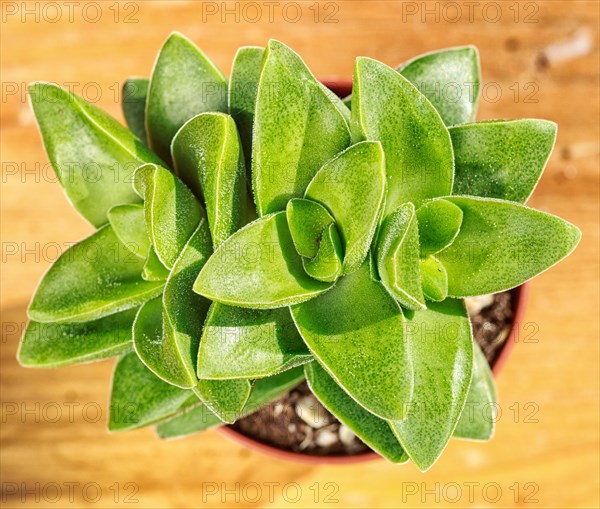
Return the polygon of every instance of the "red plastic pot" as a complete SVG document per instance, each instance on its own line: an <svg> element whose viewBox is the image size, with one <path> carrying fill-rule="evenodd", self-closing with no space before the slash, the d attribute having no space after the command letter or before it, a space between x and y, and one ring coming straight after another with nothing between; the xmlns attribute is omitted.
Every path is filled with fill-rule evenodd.
<svg viewBox="0 0 600 509"><path fill-rule="evenodd" d="M371 451L364 453L350 456L344 455L316 456L288 451L260 442L241 433L230 427L226 426L219 428L219 432L236 442L252 450L258 451L270 456L299 463L312 464L352 464L381 459L380 455ZM492 372L496 377L504 364L518 339L518 331L524 315L528 293L528 282L512 290L512 300L513 320L508 337L498 354L492 366ZM340 97L344 97L351 93L353 83L349 80L322 79L323 83Z"/></svg>

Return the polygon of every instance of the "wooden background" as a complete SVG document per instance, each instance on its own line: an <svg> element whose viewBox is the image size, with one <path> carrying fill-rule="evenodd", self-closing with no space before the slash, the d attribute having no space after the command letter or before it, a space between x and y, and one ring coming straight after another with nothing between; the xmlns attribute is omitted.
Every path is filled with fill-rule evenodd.
<svg viewBox="0 0 600 509"><path fill-rule="evenodd" d="M229 507L233 506L288 507L599 507L598 189L599 185L598 5L596 1L487 2L467 3L379 1L293 2L260 3L174 1L98 2L2 2L1 201L2 256L1 431L1 503L5 507ZM486 93L480 103L479 119L537 117L554 120L560 125L557 147L530 205L562 216L580 226L584 238L573 256L534 281L520 340L498 380L502 414L494 441L484 444L452 441L442 458L426 475L412 465L396 467L382 461L350 466L309 466L283 462L243 449L215 432L169 443L157 440L150 429L109 437L104 426L112 361L57 370L25 370L14 359L29 297L57 251L88 234L91 229L68 205L48 166L24 93L27 82L45 80L69 86L122 119L116 94L127 75L147 75L162 41L175 28L195 40L227 74L237 46L251 44L264 45L269 37L279 38L301 53L317 76L351 77L354 56L367 55L393 65L422 52L453 45L474 44L480 48ZM556 60L556 49L549 49L550 63L543 56L546 47L567 48L567 60ZM583 50L574 56L569 41Z"/></svg>

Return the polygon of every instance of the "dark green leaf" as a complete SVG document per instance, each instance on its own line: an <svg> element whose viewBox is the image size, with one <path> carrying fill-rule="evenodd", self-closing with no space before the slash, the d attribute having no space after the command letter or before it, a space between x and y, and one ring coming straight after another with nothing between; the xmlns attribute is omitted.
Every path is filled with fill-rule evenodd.
<svg viewBox="0 0 600 509"><path fill-rule="evenodd" d="M239 380L201 380L194 389L195 393L208 408L224 422L231 423L239 418L251 392L252 386L249 380L237 379Z"/></svg>
<svg viewBox="0 0 600 509"><path fill-rule="evenodd" d="M147 145L147 140L145 124L145 115L146 101L149 82L148 78L130 78L124 83L122 93L122 108L127 126L143 143Z"/></svg>

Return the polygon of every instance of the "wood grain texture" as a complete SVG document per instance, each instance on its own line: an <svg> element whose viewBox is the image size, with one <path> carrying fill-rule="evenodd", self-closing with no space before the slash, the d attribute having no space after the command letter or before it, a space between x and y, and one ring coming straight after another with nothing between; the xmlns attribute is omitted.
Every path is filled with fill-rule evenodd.
<svg viewBox="0 0 600 509"><path fill-rule="evenodd" d="M299 2L301 18L292 23L299 10L282 1L270 17L265 3L259 20L247 3L179 1L98 2L102 18L95 23L83 18L84 1L75 6L71 22L65 1L54 2L62 10L59 22L45 2L2 2L1 203L2 264L1 287L2 334L1 353L1 504L5 507L417 507L599 507L599 488L598 205L599 168L598 5L596 1L497 2L503 12L495 23L492 2L481 2L470 17L464 1L459 18L446 2L373 1ZM27 370L16 364L15 355L28 301L40 277L60 250L92 231L66 201L49 168L26 100L25 85L34 80L56 81L92 98L100 92L97 104L122 119L116 95L126 76L148 75L159 46L173 28L195 40L227 74L238 45L264 45L270 36L282 40L302 54L317 76L351 77L354 56L366 55L394 65L420 53L451 45L476 44L481 54L485 94L480 103L478 119L537 117L559 122L557 146L530 204L570 219L583 230L583 240L573 256L534 281L520 340L497 382L502 412L494 440L485 444L453 441L437 464L424 476L413 465L395 466L379 461L345 467L296 465L242 449L214 432L172 442L159 441L149 429L111 437L104 431L112 361L57 370ZM539 54L550 44L570 37L576 30L588 30L592 48L579 57L544 66ZM24 16L23 5L37 13ZM134 503L125 503L135 487ZM127 14L138 23L124 23ZM97 15L89 7L88 20Z"/></svg>

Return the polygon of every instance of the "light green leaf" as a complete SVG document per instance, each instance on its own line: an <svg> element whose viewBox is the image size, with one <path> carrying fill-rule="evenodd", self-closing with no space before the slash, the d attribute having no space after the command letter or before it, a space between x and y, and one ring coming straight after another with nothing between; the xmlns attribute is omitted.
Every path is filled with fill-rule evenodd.
<svg viewBox="0 0 600 509"><path fill-rule="evenodd" d="M453 196L443 198L462 208L463 219L459 235L449 247L436 255L448 271L449 296L461 297L487 294L506 290L519 285L552 266L572 252L581 237L580 229L560 218L516 203L486 198Z"/></svg>
<svg viewBox="0 0 600 509"><path fill-rule="evenodd" d="M419 265L419 270L421 278L423 293L427 300L442 301L448 296L448 276L444 267L438 259L432 255L420 260Z"/></svg>
<svg viewBox="0 0 600 509"><path fill-rule="evenodd" d="M217 247L244 224L246 189L244 159L238 133L233 118L223 113L205 113L192 118L178 131L173 140L171 148L175 170L180 177L198 197L204 199L214 246Z"/></svg>
<svg viewBox="0 0 600 509"><path fill-rule="evenodd" d="M67 196L75 208L94 226L99 227L107 222L106 212L115 205L126 203L140 203L131 186L133 171L140 165L147 162L161 164L160 159L146 148L138 138L116 120L95 106L53 84L47 83L35 83L28 88L31 102L49 159Z"/></svg>
<svg viewBox="0 0 600 509"><path fill-rule="evenodd" d="M158 376L167 382L182 388L192 388L197 385L196 364L199 343L202 330L202 325L210 304L207 300L194 293L192 289L196 275L211 254L211 243L206 220L202 219L201 224L182 251L167 280L162 297L148 302L140 308L134 326L134 343L136 351L143 363Z"/></svg>
<svg viewBox="0 0 600 509"><path fill-rule="evenodd" d="M290 198L303 196L307 185L323 164L350 144L349 127L338 107L315 78L299 56L279 41L270 40L264 57L257 94L253 134L252 163L253 191L259 215L284 210L287 202Z"/></svg>
<svg viewBox="0 0 600 509"><path fill-rule="evenodd" d="M301 382L304 378L304 371L302 367L297 367L279 374L258 380L254 384L250 396L241 413L240 418L245 416L287 393ZM161 438L171 438L187 436L222 424L221 420L212 413L206 406L202 405L180 416L174 418L157 426L156 431Z"/></svg>
<svg viewBox="0 0 600 509"><path fill-rule="evenodd" d="M149 281L164 281L168 278L170 271L162 263L158 257L154 248L152 246L145 261L142 273L142 279Z"/></svg>
<svg viewBox="0 0 600 509"><path fill-rule="evenodd" d="M133 309L113 314L95 321L74 323L43 323L31 321L24 332L17 357L22 365L28 367L56 367L104 359L129 351L132 347L132 325L137 310Z"/></svg>
<svg viewBox="0 0 600 509"><path fill-rule="evenodd" d="M144 259L148 257L151 246L149 238L146 231L146 227L144 219L144 207L140 204L123 204L112 207L108 212L108 220L115 234L122 244L138 257Z"/></svg>
<svg viewBox="0 0 600 509"><path fill-rule="evenodd" d="M145 115L146 101L149 82L148 78L130 78L125 81L122 91L122 108L126 123L129 129L146 145L148 144L147 140L145 124Z"/></svg>
<svg viewBox="0 0 600 509"><path fill-rule="evenodd" d="M125 431L142 427L162 421L197 406L200 402L192 391L181 389L165 382L156 376L142 363L134 352L130 352L119 359L116 364L113 376L109 415L108 429L112 432Z"/></svg>
<svg viewBox="0 0 600 509"><path fill-rule="evenodd" d="M412 203L406 203L390 214L383 223L378 237L377 256L377 268L381 281L390 294L403 306L409 309L423 309L425 305L419 269L419 235L414 206Z"/></svg>
<svg viewBox="0 0 600 509"><path fill-rule="evenodd" d="M341 242L336 226L332 223L324 230L320 240L319 250L316 256L312 259L302 258L303 266L307 274L315 279L320 281L333 283L342 273L342 268L343 250Z"/></svg>
<svg viewBox="0 0 600 509"><path fill-rule="evenodd" d="M496 396L492 373L486 358L478 345L474 342L473 370L472 379L464 408L453 435L454 438L461 438L475 440L488 440L493 437L495 425L495 418Z"/></svg>
<svg viewBox="0 0 600 509"><path fill-rule="evenodd" d="M238 49L234 59L229 82L228 99L229 113L235 120L239 133L244 153L244 158L247 169L247 180L251 183L252 134L254 119L254 115L259 78L265 49L261 47L246 46Z"/></svg>
<svg viewBox="0 0 600 509"><path fill-rule="evenodd" d="M163 167L149 164L137 169L134 175L134 185L136 190L144 200L145 219L147 232L158 257L164 266L171 269L181 251L204 216L204 211L190 190L174 175Z"/></svg>
<svg viewBox="0 0 600 509"><path fill-rule="evenodd" d="M345 247L343 273L348 274L360 267L366 256L371 244L384 201L385 191L385 164L383 151L379 142L363 142L352 146L325 164L310 183L306 191L306 198L319 202L325 206L334 217Z"/></svg>
<svg viewBox="0 0 600 509"><path fill-rule="evenodd" d="M140 276L144 262L126 249L116 236L110 226L106 225L89 237L72 246L61 255L44 276L37 289L28 310L29 319L41 322L86 321L94 320L113 313L135 307L159 294L162 289L162 283L146 282Z"/></svg>
<svg viewBox="0 0 600 509"><path fill-rule="evenodd" d="M204 324L198 357L198 377L205 379L259 378L270 376L310 361L312 357L295 327L287 307L270 310L261 310L242 308L213 303Z"/></svg>
<svg viewBox="0 0 600 509"><path fill-rule="evenodd" d="M236 380L201 380L193 390L201 400L218 418L227 423L231 423L238 419L250 395L252 387L250 380L238 379Z"/></svg>
<svg viewBox="0 0 600 509"><path fill-rule="evenodd" d="M440 455L451 437L463 409L470 384L473 359L473 342L470 322L464 304L461 300L448 299L440 303L429 303L427 310L417 311L407 321L407 332L414 369L414 384L413 395L407 410L406 418L400 422L396 421L390 422L391 428L410 457L420 470L424 471L430 468Z"/></svg>
<svg viewBox="0 0 600 509"><path fill-rule="evenodd" d="M390 419L403 419L405 402L410 401L413 374L409 351L403 329L404 321L401 309L380 283L373 281L370 276L369 265L366 261L359 270L340 279L334 288L320 297L292 307L292 315L299 331L315 358L346 392L362 406L379 417Z"/></svg>
<svg viewBox="0 0 600 509"><path fill-rule="evenodd" d="M387 182L386 214L390 213L409 200L418 206L424 199L451 194L453 179L453 156L450 136L438 113L427 99L413 85L397 72L384 64L368 58L360 57L356 61L353 90L352 126L354 138L378 141L382 143L385 154Z"/></svg>
<svg viewBox="0 0 600 509"><path fill-rule="evenodd" d="M398 67L398 71L415 85L431 102L447 125L455 125L473 121L476 115L480 84L480 75L479 56L476 48L472 46L465 46L446 49L420 55Z"/></svg>
<svg viewBox="0 0 600 509"><path fill-rule="evenodd" d="M292 239L296 250L302 257L313 258L318 254L322 235L327 226L335 222L334 218L330 214L325 207L315 201L297 198L293 198L287 203L286 210L286 216Z"/></svg>
<svg viewBox="0 0 600 509"><path fill-rule="evenodd" d="M267 309L281 307L308 300L329 289L332 285L314 280L303 271L301 258L295 250L287 223L285 211L259 218L234 234L217 249L202 269L194 285L194 291L211 300L234 306Z"/></svg>
<svg viewBox="0 0 600 509"><path fill-rule="evenodd" d="M446 200L436 199L437 200L427 201L420 207L416 211L419 230L420 255L424 257L430 254L434 254L449 246L454 240L459 232L463 214L461 208Z"/></svg>
<svg viewBox="0 0 600 509"><path fill-rule="evenodd" d="M488 121L450 128L456 163L454 189L452 193L502 199L525 203L533 192L543 172L554 146L557 130L556 124L549 121L533 119Z"/></svg>
<svg viewBox="0 0 600 509"><path fill-rule="evenodd" d="M408 456L402 448L386 422L367 411L346 394L317 362L312 362L305 366L305 373L310 389L323 405L343 423L347 426L366 444L382 456L395 463L403 463L408 461Z"/></svg>
<svg viewBox="0 0 600 509"><path fill-rule="evenodd" d="M146 107L146 125L150 146L167 162L171 161L170 147L172 139L185 122L198 114L206 112L227 112L227 80L221 72L193 42L174 31L164 43L159 53L151 76Z"/></svg>

